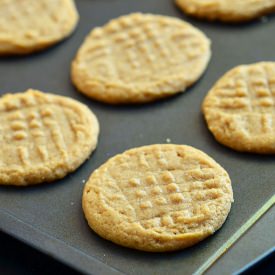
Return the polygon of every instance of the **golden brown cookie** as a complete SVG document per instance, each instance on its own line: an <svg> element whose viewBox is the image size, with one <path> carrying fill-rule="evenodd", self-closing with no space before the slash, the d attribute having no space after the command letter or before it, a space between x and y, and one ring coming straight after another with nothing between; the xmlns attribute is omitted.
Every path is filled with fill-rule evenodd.
<svg viewBox="0 0 275 275"><path fill-rule="evenodd" d="M200 77L206 68L211 55L210 48L210 42L202 32L184 21L175 18L158 15L135 13L112 20L102 27L93 29L79 50L72 64L72 79L79 91L94 99L112 104L127 103L141 103L156 100L183 91Z"/></svg>
<svg viewBox="0 0 275 275"><path fill-rule="evenodd" d="M210 21L217 20L225 22L233 22L237 23L251 20L256 18L270 13L275 12L275 0L176 0L176 4L187 14L203 19L212 20Z"/></svg>
<svg viewBox="0 0 275 275"><path fill-rule="evenodd" d="M150 145L129 150L110 159L93 173L86 184L83 194L83 207L86 218L91 228L102 237L120 245L145 251L158 252L170 251L185 248L193 245L212 234L222 226L230 210L233 196L230 178L225 170L211 158L201 151L189 146L165 144L166 145Z"/></svg>
<svg viewBox="0 0 275 275"><path fill-rule="evenodd" d="M239 66L231 70L221 77L209 92L204 101L203 106L203 111L208 127L218 141L223 144L233 149L240 151L271 154L275 153L275 62L262 62L257 64Z"/></svg>
<svg viewBox="0 0 275 275"><path fill-rule="evenodd" d="M14 94L8 94L0 98L0 184L5 185L28 185L51 181L62 178L69 173L77 169L89 156L96 146L99 130L99 126L95 115L84 105L72 99L65 97L51 94L47 94L34 90L29 90L25 92Z"/></svg>
<svg viewBox="0 0 275 275"><path fill-rule="evenodd" d="M0 55L19 54L24 54L43 49L61 40L70 35L75 28L78 21L78 14L73 0L0 0Z"/></svg>

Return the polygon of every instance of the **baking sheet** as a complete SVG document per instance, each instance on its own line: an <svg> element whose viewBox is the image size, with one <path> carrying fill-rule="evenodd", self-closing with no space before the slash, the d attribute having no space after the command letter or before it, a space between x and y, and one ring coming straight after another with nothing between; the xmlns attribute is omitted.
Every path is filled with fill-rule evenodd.
<svg viewBox="0 0 275 275"><path fill-rule="evenodd" d="M77 0L76 2L80 15L80 24L71 38L43 52L23 57L0 58L0 93L22 91L28 88L35 88L72 97L88 105L98 117L101 127L101 131L98 148L89 160L74 173L57 182L26 188L0 187L0 229L44 251L84 272L98 274L117 274L121 273L134 274L189 274L196 271L239 227L275 193L275 156L265 156L237 153L217 143L207 129L200 110L201 103L208 90L219 77L229 69L237 65L262 61L275 61L275 17L271 16L248 24L233 26L223 24L202 22L185 17L170 0ZM230 174L233 186L235 202L224 226L213 236L192 248L172 253L154 254L139 252L118 246L102 239L90 230L84 218L81 207L81 199L84 183L92 171L112 156L125 150L133 147L156 143L166 143L169 138L173 143L190 145L205 151L224 167ZM206 72L199 82L183 94L155 103L138 106L110 106L93 101L83 96L75 90L70 81L70 64L78 48L91 28L102 25L112 18L135 11L148 12L179 17L190 22L202 30L212 41L212 58Z"/></svg>

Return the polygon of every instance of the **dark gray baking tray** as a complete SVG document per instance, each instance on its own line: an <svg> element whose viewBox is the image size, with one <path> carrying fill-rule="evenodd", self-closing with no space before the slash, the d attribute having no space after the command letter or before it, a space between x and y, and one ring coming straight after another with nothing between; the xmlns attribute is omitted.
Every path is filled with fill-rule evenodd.
<svg viewBox="0 0 275 275"><path fill-rule="evenodd" d="M189 274L194 272L260 208L275 192L275 157L237 153L218 144L207 129L200 111L201 102L209 89L222 74L235 65L266 60L275 61L275 17L269 17L249 24L234 26L202 22L185 17L173 4L171 0L76 0L80 15L80 24L71 38L46 51L28 56L4 58L0 59L0 94L10 91L17 92L31 87L72 97L86 103L98 116L101 126L100 142L97 149L91 158L74 173L57 182L28 188L0 187L0 229L55 257L84 272L98 274L117 274L121 273L134 274ZM222 229L213 236L192 248L173 253L157 254L144 253L120 247L102 239L92 232L87 225L81 209L81 199L84 182L93 170L110 157L129 148L154 143L166 143L168 138L173 143L192 145L208 153L228 171L232 179L235 201L230 214ZM212 41L213 56L206 72L199 82L183 94L156 103L139 106L110 106L98 103L83 96L75 90L70 81L70 64L85 35L94 27L102 24L114 17L136 11L148 12L174 16L187 20L204 31Z"/></svg>

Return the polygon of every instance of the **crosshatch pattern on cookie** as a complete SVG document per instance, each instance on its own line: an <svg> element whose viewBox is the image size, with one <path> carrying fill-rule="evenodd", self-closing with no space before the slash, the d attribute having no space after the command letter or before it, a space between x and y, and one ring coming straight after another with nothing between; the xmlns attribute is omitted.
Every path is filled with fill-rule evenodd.
<svg viewBox="0 0 275 275"><path fill-rule="evenodd" d="M98 83L104 83L106 90L111 89L115 89L121 86L123 89L132 90L140 89L140 92L155 90L155 92L163 87L163 93L167 90L164 86L168 85L171 91L184 89L192 83L201 75L205 68L210 57L210 42L201 32L187 23L178 19L157 15L135 13L118 18L111 21L104 26L99 28L95 28L88 36L81 47L73 63L72 68L73 81L79 86L81 91L85 89L93 90L93 93L97 93L96 89L99 89ZM181 80L181 88L176 87Z"/></svg>
<svg viewBox="0 0 275 275"><path fill-rule="evenodd" d="M228 80L215 88L216 92L216 103L212 106L225 112L244 113L268 113L272 114L275 110L275 65L264 65L262 66L255 66L250 68L244 67L232 74Z"/></svg>
<svg viewBox="0 0 275 275"><path fill-rule="evenodd" d="M232 200L232 192L229 178L226 172L214 162L210 161L203 155L193 155L192 149L182 147L164 146L157 145L150 147L143 147L131 150L112 159L98 169L88 182L84 194L92 203L102 203L107 212L110 208L126 222L132 224L138 224L145 230L151 230L157 233L172 234L182 234L190 232L200 232L204 230L214 231L222 224L216 225L221 222L218 217L225 215ZM93 201L98 198L89 198L89 192L94 188L99 195L101 202ZM93 211L92 204L90 211ZM219 221L215 221L215 216Z"/></svg>
<svg viewBox="0 0 275 275"><path fill-rule="evenodd" d="M231 137L237 131L243 135L243 138L248 138L252 140L258 136L267 137L264 151L274 151L271 140L275 140L274 134L275 130L275 63L269 62L262 62L245 66L240 66L233 69L222 77L211 90L205 99L203 104L203 108L206 119L211 130L215 132L216 123L220 123L228 130L228 136L231 130ZM263 139L258 142L260 148L265 140ZM256 143L253 147L257 147Z"/></svg>
<svg viewBox="0 0 275 275"><path fill-rule="evenodd" d="M182 74L182 69L188 70L194 60L205 54L207 47L201 43L201 37L186 24L184 29L184 23L175 21L169 21L163 17L143 16L139 14L135 14L129 18L125 17L118 20L113 20L103 29L95 29L90 35L88 39L94 39L93 43L83 48L82 55L85 51L85 60L80 61L80 66L89 68L89 74L105 79L110 77L116 79L129 83L132 81L143 82L147 72L151 74L146 76L153 79L157 79L162 75L166 76L170 73ZM125 73L131 68L131 74ZM158 73L155 75L150 73L152 71ZM172 65L169 70L166 65ZM187 68L181 68L186 65ZM119 65L123 63L123 67Z"/></svg>
<svg viewBox="0 0 275 275"><path fill-rule="evenodd" d="M86 126L95 127L95 136L97 131L97 125L89 125L89 121L92 122L87 116L86 111L82 111L83 106L67 98L44 94L40 92L30 90L25 93L4 96L0 101L0 122L1 126L0 133L0 165L0 178L10 171L21 173L22 169L27 169L45 164L45 169L55 161L60 160L69 169L71 158L77 157L77 149L74 144L84 145L86 139L91 137L90 130ZM95 142L92 137L91 143Z"/></svg>
<svg viewBox="0 0 275 275"><path fill-rule="evenodd" d="M182 218L182 222L186 221L188 226L192 228L197 221L198 217L195 213L204 210L199 215L201 221L208 220L211 215L207 205L217 199L221 198L223 193L219 179L214 175L212 167L201 169L199 163L191 169L186 171L168 171L145 172L143 176L130 178L125 180L121 179L117 182L111 175L111 171L107 172L112 180L111 184L118 185L119 191L109 197L111 207L118 193L122 195L129 205L134 211L136 218L134 222L138 222L146 228L151 222L158 221L158 226L161 230L162 224L167 231L168 224L162 221L162 218L166 219L169 215L172 227L180 215ZM148 166L148 170L154 170L147 161ZM167 161L164 157L159 160Z"/></svg>
<svg viewBox="0 0 275 275"><path fill-rule="evenodd" d="M29 163L29 156L33 154L40 157L40 161L44 161L59 154L63 157L68 158L68 153L67 142L78 142L81 137L85 138L85 128L81 127L83 122L79 116L75 114L71 108L66 107L62 107L55 103L51 103L51 101L45 97L42 101L33 96L27 100L23 97L16 101L6 101L0 113L0 119L3 123L1 128L6 129L4 137L4 142L10 145L17 147L19 156L11 160L13 164L16 159L22 162L17 164L24 164ZM67 137L73 136L73 140L63 137L64 128L71 130L66 133ZM58 121L56 118L57 115L63 117L62 121ZM54 148L57 149L51 152L46 148ZM6 162L2 159L2 163ZM12 163L5 163L8 165ZM49 155L53 154L50 158Z"/></svg>

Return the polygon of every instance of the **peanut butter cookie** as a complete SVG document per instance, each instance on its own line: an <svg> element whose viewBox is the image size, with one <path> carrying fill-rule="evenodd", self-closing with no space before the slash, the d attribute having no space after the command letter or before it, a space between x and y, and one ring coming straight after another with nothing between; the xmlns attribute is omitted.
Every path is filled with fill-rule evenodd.
<svg viewBox="0 0 275 275"><path fill-rule="evenodd" d="M209 92L204 101L203 106L203 112L208 125L209 130L213 133L217 141L231 148L239 151L270 154L275 154L275 62L262 62L251 65L241 65L231 70L221 77Z"/></svg>
<svg viewBox="0 0 275 275"><path fill-rule="evenodd" d="M20 54L24 54L43 49L67 37L75 28L78 21L78 14L73 0L0 0L0 55Z"/></svg>
<svg viewBox="0 0 275 275"><path fill-rule="evenodd" d="M7 185L28 185L51 181L61 178L78 168L89 156L96 146L99 130L99 126L95 115L84 105L72 99L65 97L51 94L47 94L34 90L29 90L23 93L8 94L0 98L0 184Z"/></svg>
<svg viewBox="0 0 275 275"><path fill-rule="evenodd" d="M83 194L83 207L86 218L91 228L102 237L120 245L145 251L158 252L170 251L185 248L195 244L212 234L222 226L230 210L233 199L233 194L230 179L226 171L211 158L204 153L192 147L181 145L153 145L136 148L115 156L93 172L85 187Z"/></svg>
<svg viewBox="0 0 275 275"><path fill-rule="evenodd" d="M206 68L211 55L210 48L210 42L202 32L184 21L175 18L158 15L135 13L112 20L102 27L96 28L90 33L79 50L75 59L72 64L72 79L79 91L94 99L112 104L127 103L141 103L156 100L183 91L200 77Z"/></svg>
<svg viewBox="0 0 275 275"><path fill-rule="evenodd" d="M251 20L256 18L270 13L275 12L275 0L211 0L176 0L176 4L186 13L193 16L203 19L212 20L210 21L217 20L227 22L231 22L235 23L247 21Z"/></svg>

